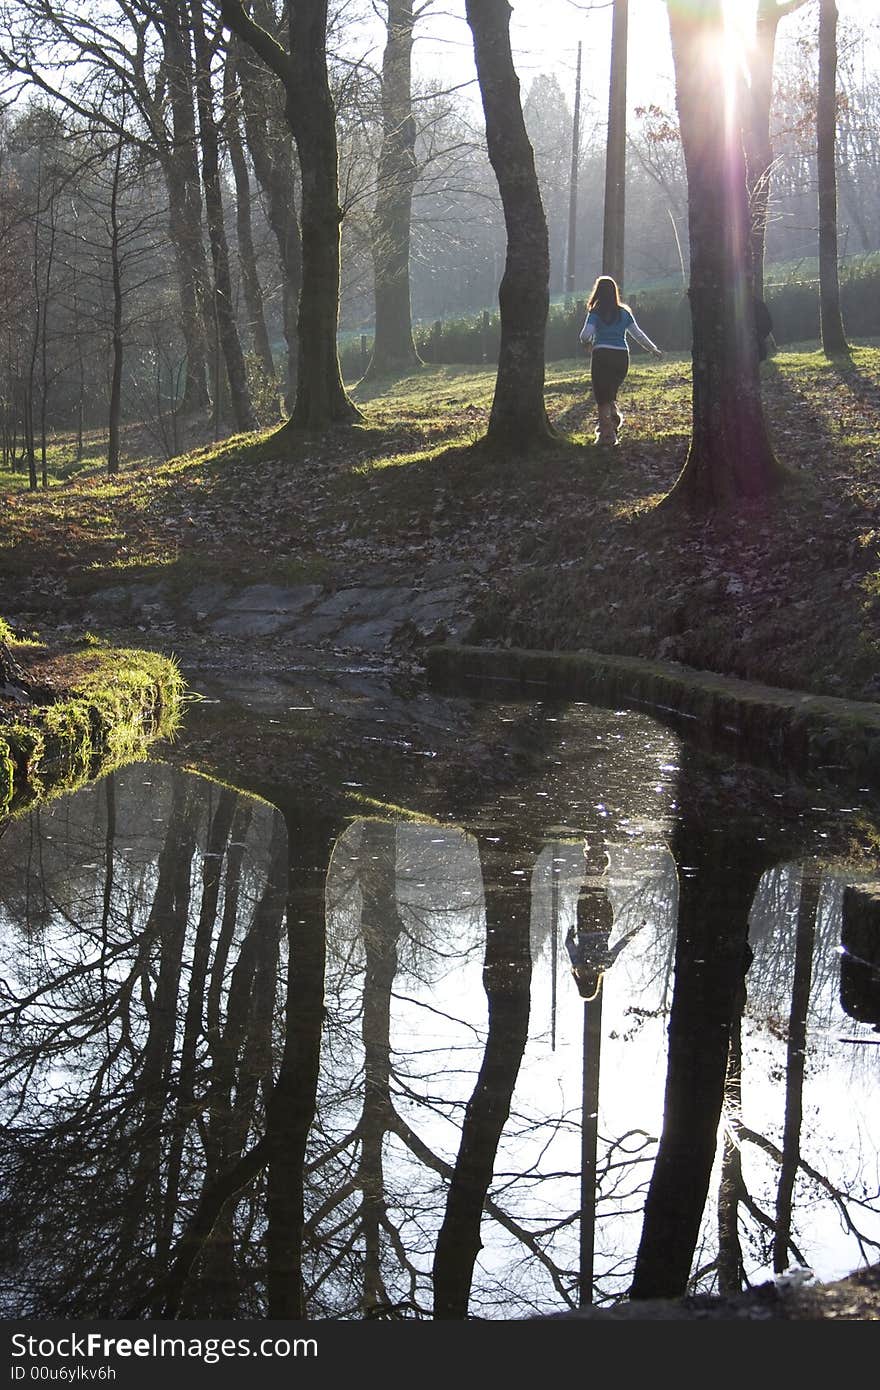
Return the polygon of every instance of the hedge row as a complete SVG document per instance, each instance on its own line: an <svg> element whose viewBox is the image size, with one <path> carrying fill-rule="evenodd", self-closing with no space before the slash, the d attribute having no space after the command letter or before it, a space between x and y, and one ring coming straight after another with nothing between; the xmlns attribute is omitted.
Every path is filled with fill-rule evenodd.
<svg viewBox="0 0 880 1390"><path fill-rule="evenodd" d="M415 328L416 347L424 361L434 364L494 364L497 360L500 331L498 312L485 312L438 321ZM819 338L818 282L810 278L769 285L765 294L774 324L774 335L779 345ZM636 292L629 301L642 329L667 351L687 351L691 345L688 297L678 289ZM841 301L844 324L849 335L856 338L880 336L880 268L873 266L841 278ZM586 312L583 298L550 307L546 338L546 360L562 360L577 355L578 335ZM346 377L360 376L367 365L373 342L368 334L344 343L339 352Z"/></svg>

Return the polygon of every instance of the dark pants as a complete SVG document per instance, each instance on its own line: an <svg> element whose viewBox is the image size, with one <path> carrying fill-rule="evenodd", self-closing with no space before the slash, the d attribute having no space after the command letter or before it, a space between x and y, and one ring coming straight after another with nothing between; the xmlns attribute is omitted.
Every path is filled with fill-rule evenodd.
<svg viewBox="0 0 880 1390"><path fill-rule="evenodd" d="M597 405L606 405L615 401L617 393L627 374L629 366L629 352L618 349L598 348L593 350L591 361L591 377L593 391Z"/></svg>

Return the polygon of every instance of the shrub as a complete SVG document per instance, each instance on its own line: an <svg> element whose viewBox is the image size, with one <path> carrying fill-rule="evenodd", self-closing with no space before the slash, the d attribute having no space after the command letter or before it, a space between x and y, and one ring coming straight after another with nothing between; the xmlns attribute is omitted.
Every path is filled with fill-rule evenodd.
<svg viewBox="0 0 880 1390"><path fill-rule="evenodd" d="M469 365L496 364L500 334L499 312L484 310L479 313L416 326L414 336L421 359L432 364ZM819 338L818 280L806 277L768 284L765 292L774 327L774 337L780 345ZM643 331L665 351L688 351L691 343L689 303L685 292L680 288L636 291L628 301ZM880 337L880 266L872 259L853 264L841 277L841 306L846 333L855 338ZM572 297L550 307L546 336L546 361L553 362L577 356L578 337L586 312L584 299ZM339 348L344 375L349 379L363 374L373 343L367 335L349 335Z"/></svg>

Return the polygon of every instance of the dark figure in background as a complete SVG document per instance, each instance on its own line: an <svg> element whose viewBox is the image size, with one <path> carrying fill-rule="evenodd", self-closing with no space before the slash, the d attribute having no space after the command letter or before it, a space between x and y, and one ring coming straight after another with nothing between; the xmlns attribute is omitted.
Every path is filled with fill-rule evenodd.
<svg viewBox="0 0 880 1390"><path fill-rule="evenodd" d="M773 339L773 327L772 318L768 307L764 301L756 299L754 303L755 332L759 361L765 361L768 355L768 341Z"/></svg>

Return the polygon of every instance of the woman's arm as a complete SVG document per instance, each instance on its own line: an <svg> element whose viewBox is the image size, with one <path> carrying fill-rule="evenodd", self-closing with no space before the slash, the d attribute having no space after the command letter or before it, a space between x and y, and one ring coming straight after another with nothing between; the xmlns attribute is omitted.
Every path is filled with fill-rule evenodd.
<svg viewBox="0 0 880 1390"><path fill-rule="evenodd" d="M662 352L644 332L640 328L633 317L632 322L626 330L639 344L658 356L662 356Z"/></svg>

